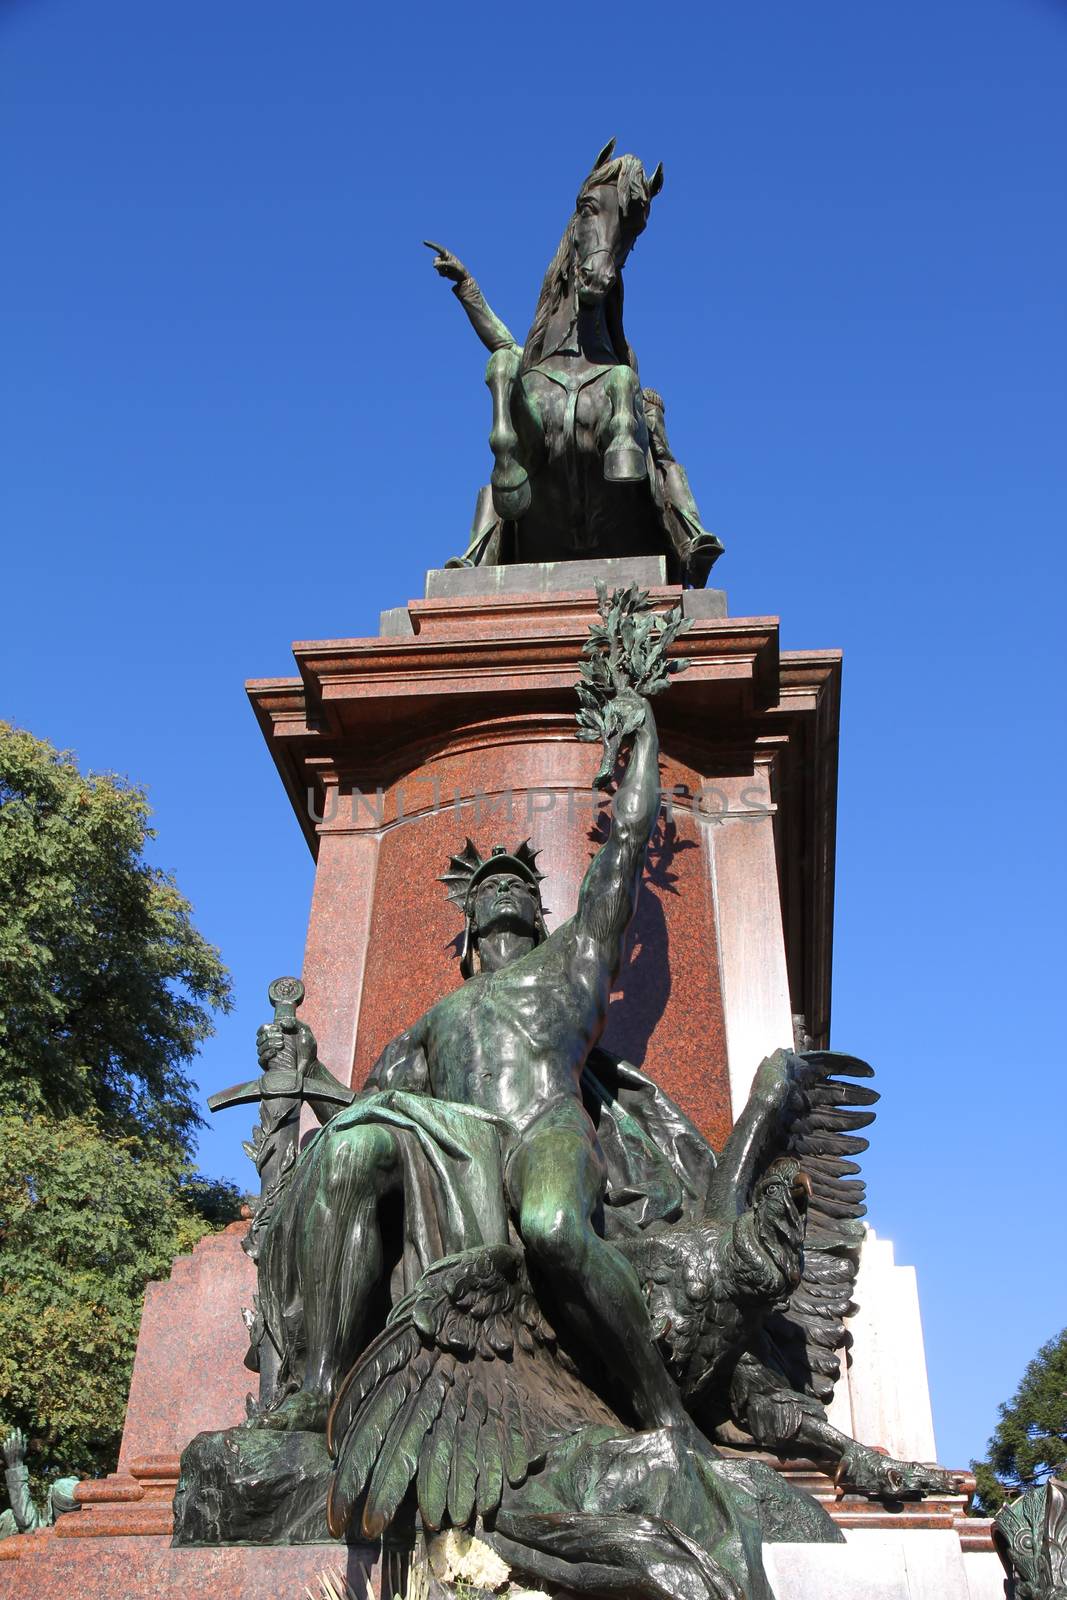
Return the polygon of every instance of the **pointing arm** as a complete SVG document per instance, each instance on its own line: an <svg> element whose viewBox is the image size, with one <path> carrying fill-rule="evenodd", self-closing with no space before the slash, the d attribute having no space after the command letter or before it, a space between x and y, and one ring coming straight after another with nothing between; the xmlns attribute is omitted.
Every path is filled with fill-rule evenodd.
<svg viewBox="0 0 1067 1600"><path fill-rule="evenodd" d="M453 292L463 308L480 340L491 353L504 348L519 349L511 332L490 308L477 282L459 259L444 247L429 241L423 241L436 252L433 264L437 273L453 282Z"/></svg>

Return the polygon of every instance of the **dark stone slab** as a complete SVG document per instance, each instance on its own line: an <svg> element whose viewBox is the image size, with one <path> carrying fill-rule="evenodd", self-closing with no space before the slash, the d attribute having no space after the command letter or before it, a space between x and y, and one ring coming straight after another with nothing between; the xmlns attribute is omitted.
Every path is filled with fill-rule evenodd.
<svg viewBox="0 0 1067 1600"><path fill-rule="evenodd" d="M633 580L645 588L665 585L665 559L658 557L631 557L626 558L535 564L523 564L451 569L432 569L426 573L426 599L474 596L557 593L591 588L597 576L613 587ZM727 617L727 592L716 589L688 589L682 591L682 614L697 621ZM380 612L379 637L415 637L415 630L407 606L396 606Z"/></svg>
<svg viewBox="0 0 1067 1600"><path fill-rule="evenodd" d="M329 1542L330 1535L324 1518L331 1467L324 1434L241 1428L199 1434L182 1453L180 1479L174 1499L174 1542L176 1546L239 1543L290 1544Z"/></svg>
<svg viewBox="0 0 1067 1600"><path fill-rule="evenodd" d="M714 589L686 589L682 595L682 605L683 615L694 620L718 619L727 617L727 596L725 591Z"/></svg>
<svg viewBox="0 0 1067 1600"><path fill-rule="evenodd" d="M432 599L472 596L556 593L593 588L595 579L600 578L611 588L633 581L646 588L664 585L667 581L665 556L636 556L628 557L456 568L433 569L426 573L425 598Z"/></svg>

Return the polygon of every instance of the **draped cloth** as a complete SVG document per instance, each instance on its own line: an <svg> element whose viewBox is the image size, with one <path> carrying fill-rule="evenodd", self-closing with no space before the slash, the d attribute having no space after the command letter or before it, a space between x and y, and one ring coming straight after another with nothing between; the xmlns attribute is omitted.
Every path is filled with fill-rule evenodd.
<svg viewBox="0 0 1067 1600"><path fill-rule="evenodd" d="M609 1239L641 1231L659 1231L678 1222L689 1223L700 1219L716 1156L705 1138L673 1100L644 1073L598 1046L590 1053L582 1079L583 1100L597 1130L608 1173L603 1229Z"/></svg>
<svg viewBox="0 0 1067 1600"><path fill-rule="evenodd" d="M570 1575L579 1589L602 1586L597 1574L614 1571L621 1594L670 1569L673 1591L686 1600L773 1600L759 1556L762 1538L838 1538L824 1513L760 1462L722 1462L681 1448L671 1429L647 1431L577 1419L575 1427L551 1445L544 1471L532 1473L520 1489L506 1489L492 1539L506 1559L548 1584ZM260 1257L259 1310L282 1358L279 1379L284 1388L297 1380L304 1331L298 1263L308 1228L339 1228L347 1245L359 1251L361 1227L378 1222L367 1169L359 1159L333 1161L339 1143L364 1126L390 1130L401 1175L400 1230L388 1232L389 1297L394 1305L413 1290L428 1268L445 1257L480 1246L518 1242L505 1194L504 1170L517 1133L506 1121L476 1108L395 1089L366 1094L336 1115L303 1149L266 1225ZM606 1180L603 1209L594 1221L610 1239L697 1222L716 1159L706 1140L673 1101L637 1068L595 1048L582 1075L581 1095L603 1152ZM344 1271L330 1292L345 1295Z"/></svg>
<svg viewBox="0 0 1067 1600"><path fill-rule="evenodd" d="M325 1167L338 1140L361 1126L378 1126L392 1132L402 1173L402 1219L399 1251L390 1261L392 1303L412 1291L425 1271L441 1258L473 1247L517 1241L505 1198L504 1163L516 1134L507 1122L477 1108L400 1090L385 1090L362 1096L319 1130L304 1148L267 1222L259 1259L259 1312L282 1358L283 1372L304 1343L300 1270L301 1240L309 1226L356 1230L369 1201L358 1161L351 1164L350 1177L333 1177L328 1210L319 1201ZM608 1239L656 1230L698 1218L715 1158L710 1146L672 1099L634 1067L598 1048L591 1052L581 1083L584 1104L596 1129L607 1172L602 1228Z"/></svg>

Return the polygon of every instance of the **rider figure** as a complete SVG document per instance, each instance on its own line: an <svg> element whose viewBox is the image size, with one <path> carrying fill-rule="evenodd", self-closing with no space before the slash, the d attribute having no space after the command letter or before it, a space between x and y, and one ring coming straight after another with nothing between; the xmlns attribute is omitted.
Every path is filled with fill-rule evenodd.
<svg viewBox="0 0 1067 1600"><path fill-rule="evenodd" d="M724 550L720 541L703 527L684 467L672 455L664 424L664 401L656 391L644 388L640 395L641 414L646 427L649 456L652 468L650 491L681 570L693 584L703 585L714 562ZM487 381L491 389L502 382L509 386L518 381L524 349L489 305L475 278L455 255L438 244L429 244L435 252L434 269L452 283L454 293L490 357ZM559 318L558 337L546 339L540 357L561 366L571 362L594 373L619 361L619 354L612 345L602 312L586 313L579 306L577 322ZM463 557L448 565L468 565L496 558L500 529L500 488L494 479L495 496L480 493L470 543ZM528 492L523 481L515 505L528 505Z"/></svg>

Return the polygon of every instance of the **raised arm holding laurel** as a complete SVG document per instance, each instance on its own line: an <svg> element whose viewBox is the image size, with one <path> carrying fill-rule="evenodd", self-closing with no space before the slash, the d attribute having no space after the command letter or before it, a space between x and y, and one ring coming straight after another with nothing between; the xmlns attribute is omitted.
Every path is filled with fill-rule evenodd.
<svg viewBox="0 0 1067 1600"><path fill-rule="evenodd" d="M654 692L667 684L666 648L683 624L656 618L645 595L621 590L611 601L602 593L603 625L586 660L580 737L605 739L604 778L622 750L630 750L617 790L612 830L587 871L576 915L549 935L543 919L534 853L525 844L512 854L499 847L484 861L470 840L444 876L466 919L461 988L447 995L384 1051L356 1103L333 1118L293 1180L277 1225L266 1231L260 1269L268 1324L283 1325L287 1306L303 1305L302 1326L283 1351L280 1392L257 1420L266 1427L321 1427L340 1379L362 1347L384 1267L380 1207L404 1185L404 1152L397 1140L396 1097L425 1096L469 1125L472 1113L495 1130L500 1154L499 1187L553 1315L581 1346L598 1351L631 1399L638 1422L653 1427L684 1422L685 1410L654 1345L644 1298L631 1263L593 1227L606 1185L604 1160L582 1097L581 1074L604 1026L659 802L658 743L654 716L641 685ZM337 1217L331 1226L286 1225L285 1216ZM266 1029L260 1047L275 1043Z"/></svg>

